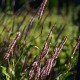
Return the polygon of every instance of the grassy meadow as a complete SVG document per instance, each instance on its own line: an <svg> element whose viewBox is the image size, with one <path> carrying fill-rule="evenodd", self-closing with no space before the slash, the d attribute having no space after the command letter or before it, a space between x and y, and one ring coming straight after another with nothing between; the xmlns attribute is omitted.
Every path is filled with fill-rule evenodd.
<svg viewBox="0 0 80 80"><path fill-rule="evenodd" d="M37 15L36 15L32 12L24 11L19 15L17 16L10 12L5 12L7 13L0 12L0 80L73 80L75 79L77 62L78 56L78 48L80 40L78 37L78 26L74 25L72 22L71 17L71 13L68 13L70 14L66 16L64 13L61 15L57 15L55 9L53 12L49 12L45 9L41 19L39 19ZM50 63L49 64L49 59L52 62ZM77 45L77 48L74 47Z"/></svg>

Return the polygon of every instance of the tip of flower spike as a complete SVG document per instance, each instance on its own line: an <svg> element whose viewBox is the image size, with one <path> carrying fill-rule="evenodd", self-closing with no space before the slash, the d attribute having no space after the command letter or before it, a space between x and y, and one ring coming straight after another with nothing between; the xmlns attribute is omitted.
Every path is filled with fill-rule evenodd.
<svg viewBox="0 0 80 80"><path fill-rule="evenodd" d="M17 35L20 36L21 36L21 32L17 32Z"/></svg>

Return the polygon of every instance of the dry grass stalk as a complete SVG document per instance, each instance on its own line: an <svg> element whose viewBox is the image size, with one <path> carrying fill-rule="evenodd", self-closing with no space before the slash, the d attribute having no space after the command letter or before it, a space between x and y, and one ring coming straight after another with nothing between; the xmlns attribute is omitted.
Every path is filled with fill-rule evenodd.
<svg viewBox="0 0 80 80"><path fill-rule="evenodd" d="M43 58L48 54L50 47L50 43L52 39L52 34L53 26L49 33L47 38L46 39L44 46L41 52L40 56L38 60L38 63L35 76L35 80L39 80L40 75L41 71L41 63Z"/></svg>
<svg viewBox="0 0 80 80"><path fill-rule="evenodd" d="M45 77L50 74L52 67L54 67L56 63L56 61L55 61L57 58L63 47L67 39L67 38L66 36L60 44L59 47L55 47L55 49L54 49L52 54L47 61L46 64L43 68L41 72L41 77Z"/></svg>
<svg viewBox="0 0 80 80"><path fill-rule="evenodd" d="M52 39L52 31L54 26L53 26L49 33L47 37L43 48L40 55L39 59L40 61L45 57L43 56L47 55L48 51L49 53L50 43Z"/></svg>
<svg viewBox="0 0 80 80"><path fill-rule="evenodd" d="M43 48L43 49L40 55L40 59L39 57L38 62L36 68L35 80L39 80L40 73L41 71L41 67L40 69L41 65L41 62L44 57L48 54L50 47L50 43L49 45L46 41Z"/></svg>
<svg viewBox="0 0 80 80"><path fill-rule="evenodd" d="M43 68L41 72L41 77L47 77L45 76L49 75L50 72L53 65L53 62L55 58L52 57L52 54L47 61L45 66ZM57 52L57 48L55 48L53 53L56 54ZM54 55L54 57L55 57L55 56Z"/></svg>
<svg viewBox="0 0 80 80"><path fill-rule="evenodd" d="M74 55L76 52L79 46L80 42L80 37L79 35L78 40L74 46L72 51L71 55L67 61L68 62L66 62L70 69L71 71L71 66L72 68L71 63L72 58L73 60Z"/></svg>
<svg viewBox="0 0 80 80"><path fill-rule="evenodd" d="M35 78L35 80L38 80L40 75L41 69L41 62L42 60L49 51L50 47L50 43L52 38L51 34L52 36L52 29L54 28L52 28L49 33L48 36L49 37L47 37L42 50L40 56L38 60L33 63L32 68L30 71L29 75L29 79L27 80L31 80L34 74L34 71L36 71ZM49 38L50 38L50 39L49 40Z"/></svg>
<svg viewBox="0 0 80 80"><path fill-rule="evenodd" d="M38 63L35 76L35 80L39 80L39 79L41 72L41 64L42 60L48 53L50 48L50 44L52 39L52 31L54 26L53 26L50 31L47 37L43 48L41 52L40 56L38 60Z"/></svg>
<svg viewBox="0 0 80 80"><path fill-rule="evenodd" d="M43 0L43 1L38 12L39 19L40 17L41 19L44 9L44 8L47 2L47 0Z"/></svg>
<svg viewBox="0 0 80 80"><path fill-rule="evenodd" d="M80 37L79 35L78 40L75 45L72 51L71 59L72 59L75 53L79 46L80 42Z"/></svg>
<svg viewBox="0 0 80 80"><path fill-rule="evenodd" d="M39 57L38 62L36 68L35 80L39 80L39 78L41 70L41 62L44 57L48 54L50 47L50 43L45 42L43 49L40 55L40 59Z"/></svg>
<svg viewBox="0 0 80 80"><path fill-rule="evenodd" d="M29 73L29 77L28 80L31 80L34 74L34 72L36 68L38 63L37 62L36 60L32 65L32 67Z"/></svg>
<svg viewBox="0 0 80 80"><path fill-rule="evenodd" d="M56 53L59 53L55 56L55 60L57 58L62 49L64 45L67 40L68 37L67 36L65 37L64 38L61 42L58 48L58 52Z"/></svg>
<svg viewBox="0 0 80 80"><path fill-rule="evenodd" d="M36 69L35 80L39 80L41 72L41 66L38 62L38 64Z"/></svg>
<svg viewBox="0 0 80 80"><path fill-rule="evenodd" d="M40 61L44 58L45 54L46 56L49 51L49 47L50 49L49 43L45 42L44 46L40 55L39 61L40 59Z"/></svg>
<svg viewBox="0 0 80 80"><path fill-rule="evenodd" d="M24 39L25 40L29 33L32 27L33 23L35 19L35 17L36 13L31 19L26 30L25 36Z"/></svg>
<svg viewBox="0 0 80 80"><path fill-rule="evenodd" d="M13 40L9 46L7 51L4 57L4 60L7 60L9 58L11 50L12 50L16 43L21 34L19 31L16 35L16 36Z"/></svg>

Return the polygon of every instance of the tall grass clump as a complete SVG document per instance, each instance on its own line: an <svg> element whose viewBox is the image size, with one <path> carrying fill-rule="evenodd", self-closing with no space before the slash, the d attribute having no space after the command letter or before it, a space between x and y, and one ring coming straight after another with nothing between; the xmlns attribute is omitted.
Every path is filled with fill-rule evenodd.
<svg viewBox="0 0 80 80"><path fill-rule="evenodd" d="M59 17L59 20L57 20L58 16L50 13L44 9L48 1L47 0L43 0L41 4L35 11L31 8L29 6L30 2L34 1L32 0L28 0L22 7L15 12L14 9L15 3L13 6L13 11L2 14L1 13L0 22L0 80L74 80L74 79L76 80L76 76L80 75L78 69L80 68L78 67L80 63L78 63L79 57L80 38L80 36L79 35L77 39L77 28L74 29L72 25L71 20L70 23L67 19L67 21L63 20L63 18ZM14 2L16 0L12 1ZM28 6L28 10L27 8Z"/></svg>

